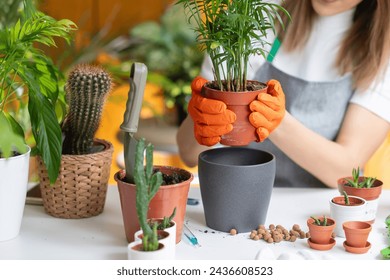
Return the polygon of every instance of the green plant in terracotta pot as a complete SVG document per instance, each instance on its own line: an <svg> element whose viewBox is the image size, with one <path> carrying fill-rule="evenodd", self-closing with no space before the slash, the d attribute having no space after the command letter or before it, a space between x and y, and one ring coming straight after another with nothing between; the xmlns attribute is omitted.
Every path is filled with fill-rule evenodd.
<svg viewBox="0 0 390 280"><path fill-rule="evenodd" d="M307 225L309 229L310 238L308 239L308 243L311 248L318 250L329 250L335 245L335 241L332 237L332 235L336 225L336 221L333 219L324 215L323 217L317 217L311 216L307 221Z"/></svg>
<svg viewBox="0 0 390 280"><path fill-rule="evenodd" d="M359 167L352 169L352 176L340 178L337 182L339 191L342 194L344 190L348 195L353 196L364 198L367 202L367 221L374 222L375 220L377 210L380 196L382 190L383 182L376 178L363 176L360 174L361 172Z"/></svg>
<svg viewBox="0 0 390 280"><path fill-rule="evenodd" d="M232 131L222 136L221 143L230 146L243 146L257 139L254 127L249 123L248 118L250 113L249 104L256 99L260 92L267 92L267 86L264 82L247 80L247 70L249 66L249 58L253 55L261 55L266 57L267 53L265 47L270 44L267 40L267 32L271 31L275 32L278 24L284 27L283 21L278 13L289 14L282 6L270 2L259 0L246 0L238 1L216 0L195 1L191 0L178 0L177 3L185 6L189 20L195 25L198 41L202 49L206 50L210 57L213 69L214 79L203 86L202 93L207 98L222 100L226 104L228 109L234 112L236 116Z"/></svg>

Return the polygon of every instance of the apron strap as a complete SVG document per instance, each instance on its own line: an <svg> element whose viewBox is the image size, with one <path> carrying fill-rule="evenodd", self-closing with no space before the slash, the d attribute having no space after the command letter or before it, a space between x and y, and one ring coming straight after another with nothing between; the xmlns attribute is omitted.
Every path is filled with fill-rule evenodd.
<svg viewBox="0 0 390 280"><path fill-rule="evenodd" d="M266 59L267 61L271 63L275 57L277 52L278 52L279 49L281 44L281 43L277 36L276 39L275 39L271 49Z"/></svg>

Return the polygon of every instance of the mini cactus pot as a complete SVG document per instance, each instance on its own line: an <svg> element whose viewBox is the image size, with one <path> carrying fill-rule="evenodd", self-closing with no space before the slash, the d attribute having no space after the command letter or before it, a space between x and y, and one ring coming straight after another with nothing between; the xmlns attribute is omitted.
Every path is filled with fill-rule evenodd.
<svg viewBox="0 0 390 280"><path fill-rule="evenodd" d="M129 242L128 249L128 259L131 260L165 260L170 259L170 254L171 254L168 249L164 244L160 243L158 249L154 251L143 251L142 248L142 241L138 240L130 243Z"/></svg>
<svg viewBox="0 0 390 280"><path fill-rule="evenodd" d="M312 217L307 220L307 225L309 230L310 236L310 241L317 244L327 244L331 243L332 234L336 226L336 223L334 219L328 217L326 218L327 220L326 225L317 225ZM324 218L323 217L319 217L318 219L322 224L324 220Z"/></svg>

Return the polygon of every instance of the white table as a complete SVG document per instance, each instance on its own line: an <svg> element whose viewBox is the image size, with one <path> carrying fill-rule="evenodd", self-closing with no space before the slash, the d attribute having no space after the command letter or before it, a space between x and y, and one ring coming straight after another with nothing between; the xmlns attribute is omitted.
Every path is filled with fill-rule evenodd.
<svg viewBox="0 0 390 280"><path fill-rule="evenodd" d="M29 260L33 259L42 260L104 260L108 259L117 260L123 260L127 258L127 242L125 236L119 200L119 194L116 186L109 186L106 203L103 213L95 217L83 219L61 219L50 216L44 212L43 206L26 205L21 230L18 237L10 241L0 242L0 259L17 260ZM340 259L381 259L380 250L388 246L384 221L385 217L390 214L390 190L384 190L380 199L377 218L369 238L372 246L368 253L360 255L348 253L343 248L343 238L336 238L336 245L332 250L323 252L309 249L306 239L298 240L294 243L284 241L270 245L262 240L254 241L248 238L248 232L232 236L226 233L218 232L206 227L201 203L196 206L187 206L187 213L185 222L198 238L201 248L195 248L183 237L182 241L177 246L177 259L213 259L217 260L230 259L253 259L261 248L270 247L276 255L288 252L293 253L307 248L317 259L329 258ZM266 223L280 224L287 228L291 228L296 223L300 225L307 232L306 219L311 215L318 215L329 214L329 199L338 194L337 190L327 189L293 189L275 188L273 193ZM199 187L192 187L189 194L190 198L200 198Z"/></svg>

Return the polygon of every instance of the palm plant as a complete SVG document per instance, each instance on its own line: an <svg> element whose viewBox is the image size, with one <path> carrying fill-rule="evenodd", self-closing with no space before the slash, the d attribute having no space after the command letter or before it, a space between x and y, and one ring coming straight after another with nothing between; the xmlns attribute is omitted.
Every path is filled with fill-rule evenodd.
<svg viewBox="0 0 390 280"><path fill-rule="evenodd" d="M247 73L249 58L252 55L260 55L265 57L267 53L264 48L270 43L266 40L269 29L276 34L276 25L280 24L283 29L285 27L278 11L285 14L290 18L289 12L279 5L261 0L242 0L238 1L224 0L178 0L176 4L183 4L188 14L188 19L195 22L195 30L198 35L198 41L203 49L207 50L212 62L215 82L217 87L221 90L226 91L247 91Z"/></svg>
<svg viewBox="0 0 390 280"><path fill-rule="evenodd" d="M72 21L65 19L58 21L38 11L31 0L23 0L23 8L19 18L14 24L0 28L0 125L1 129L0 144L0 152L3 157L10 157L14 152L23 153L26 149L24 132L21 124L22 120L18 120L14 117L10 106L14 104L21 105L23 102L27 103L32 133L36 143L36 151L42 158L48 170L50 181L54 182L58 175L61 157L62 145L62 135L59 123L65 112L64 90L60 86L64 84L62 74L56 67L50 58L46 56L44 52L38 48L37 44L42 44L48 46L55 46L54 37L62 37L69 43L71 37L69 33L77 27Z"/></svg>

